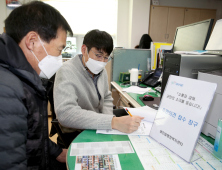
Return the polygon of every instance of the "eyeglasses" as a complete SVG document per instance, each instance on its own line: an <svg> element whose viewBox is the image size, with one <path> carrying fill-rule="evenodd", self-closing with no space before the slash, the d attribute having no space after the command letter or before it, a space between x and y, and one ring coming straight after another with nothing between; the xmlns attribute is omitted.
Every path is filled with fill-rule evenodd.
<svg viewBox="0 0 222 170"><path fill-rule="evenodd" d="M111 56L105 57L100 54L96 54L95 52L91 50L95 55L99 61L102 61L104 59L105 62L107 62L111 60L112 59Z"/></svg>

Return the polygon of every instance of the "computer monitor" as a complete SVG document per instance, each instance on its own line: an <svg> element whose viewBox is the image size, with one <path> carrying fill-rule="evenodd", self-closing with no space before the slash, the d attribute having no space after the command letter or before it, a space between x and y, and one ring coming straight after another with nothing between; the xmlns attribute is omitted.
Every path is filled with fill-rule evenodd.
<svg viewBox="0 0 222 170"><path fill-rule="evenodd" d="M222 27L222 19L219 20L218 19L215 25L209 40L205 50L207 50L207 53L210 54L217 54L222 55L222 41L221 43L222 37L222 31L221 33Z"/></svg>
<svg viewBox="0 0 222 170"><path fill-rule="evenodd" d="M210 35L214 19L210 19L206 20L179 27L177 27L174 39L173 47L172 52L179 51L187 51L200 50L204 50L208 42Z"/></svg>

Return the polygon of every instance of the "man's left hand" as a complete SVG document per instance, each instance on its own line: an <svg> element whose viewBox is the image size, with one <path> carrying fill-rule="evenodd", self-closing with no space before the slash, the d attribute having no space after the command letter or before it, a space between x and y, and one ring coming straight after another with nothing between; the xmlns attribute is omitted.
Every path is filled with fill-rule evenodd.
<svg viewBox="0 0 222 170"><path fill-rule="evenodd" d="M67 151L67 149L63 149L63 150L60 155L56 158L56 160L62 163L66 163L66 157L68 149Z"/></svg>

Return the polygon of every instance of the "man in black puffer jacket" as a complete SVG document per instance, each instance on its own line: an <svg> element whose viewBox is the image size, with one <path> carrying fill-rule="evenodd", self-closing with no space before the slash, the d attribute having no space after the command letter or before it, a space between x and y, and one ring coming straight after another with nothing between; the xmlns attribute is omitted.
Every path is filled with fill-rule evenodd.
<svg viewBox="0 0 222 170"><path fill-rule="evenodd" d="M62 169L62 167L66 167L65 163L67 150L59 147L48 138L48 125L47 102L46 90L42 85L40 77L49 79L61 66L61 50L65 47L66 43L67 32L73 34L71 29L67 22L59 12L52 7L44 3L35 1L28 4L23 5L13 10L5 21L6 33L0 34L0 170L26 170L24 169L37 170Z"/></svg>

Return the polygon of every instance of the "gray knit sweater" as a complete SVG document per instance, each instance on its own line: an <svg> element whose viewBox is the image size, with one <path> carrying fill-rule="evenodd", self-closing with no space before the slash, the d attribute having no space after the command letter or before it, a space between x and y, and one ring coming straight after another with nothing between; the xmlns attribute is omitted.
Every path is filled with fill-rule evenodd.
<svg viewBox="0 0 222 170"><path fill-rule="evenodd" d="M72 60L66 61L56 74L55 82L54 87L54 103L56 115L58 120L62 126L62 131L65 133L72 132L76 129L111 129L111 124L113 116L113 105L112 100L111 93L108 89L108 82L107 73L105 68L101 73L98 79L97 84L98 89L102 99L99 100L95 86L92 79L88 74L86 69L83 65L81 61L79 56L75 56Z"/></svg>

